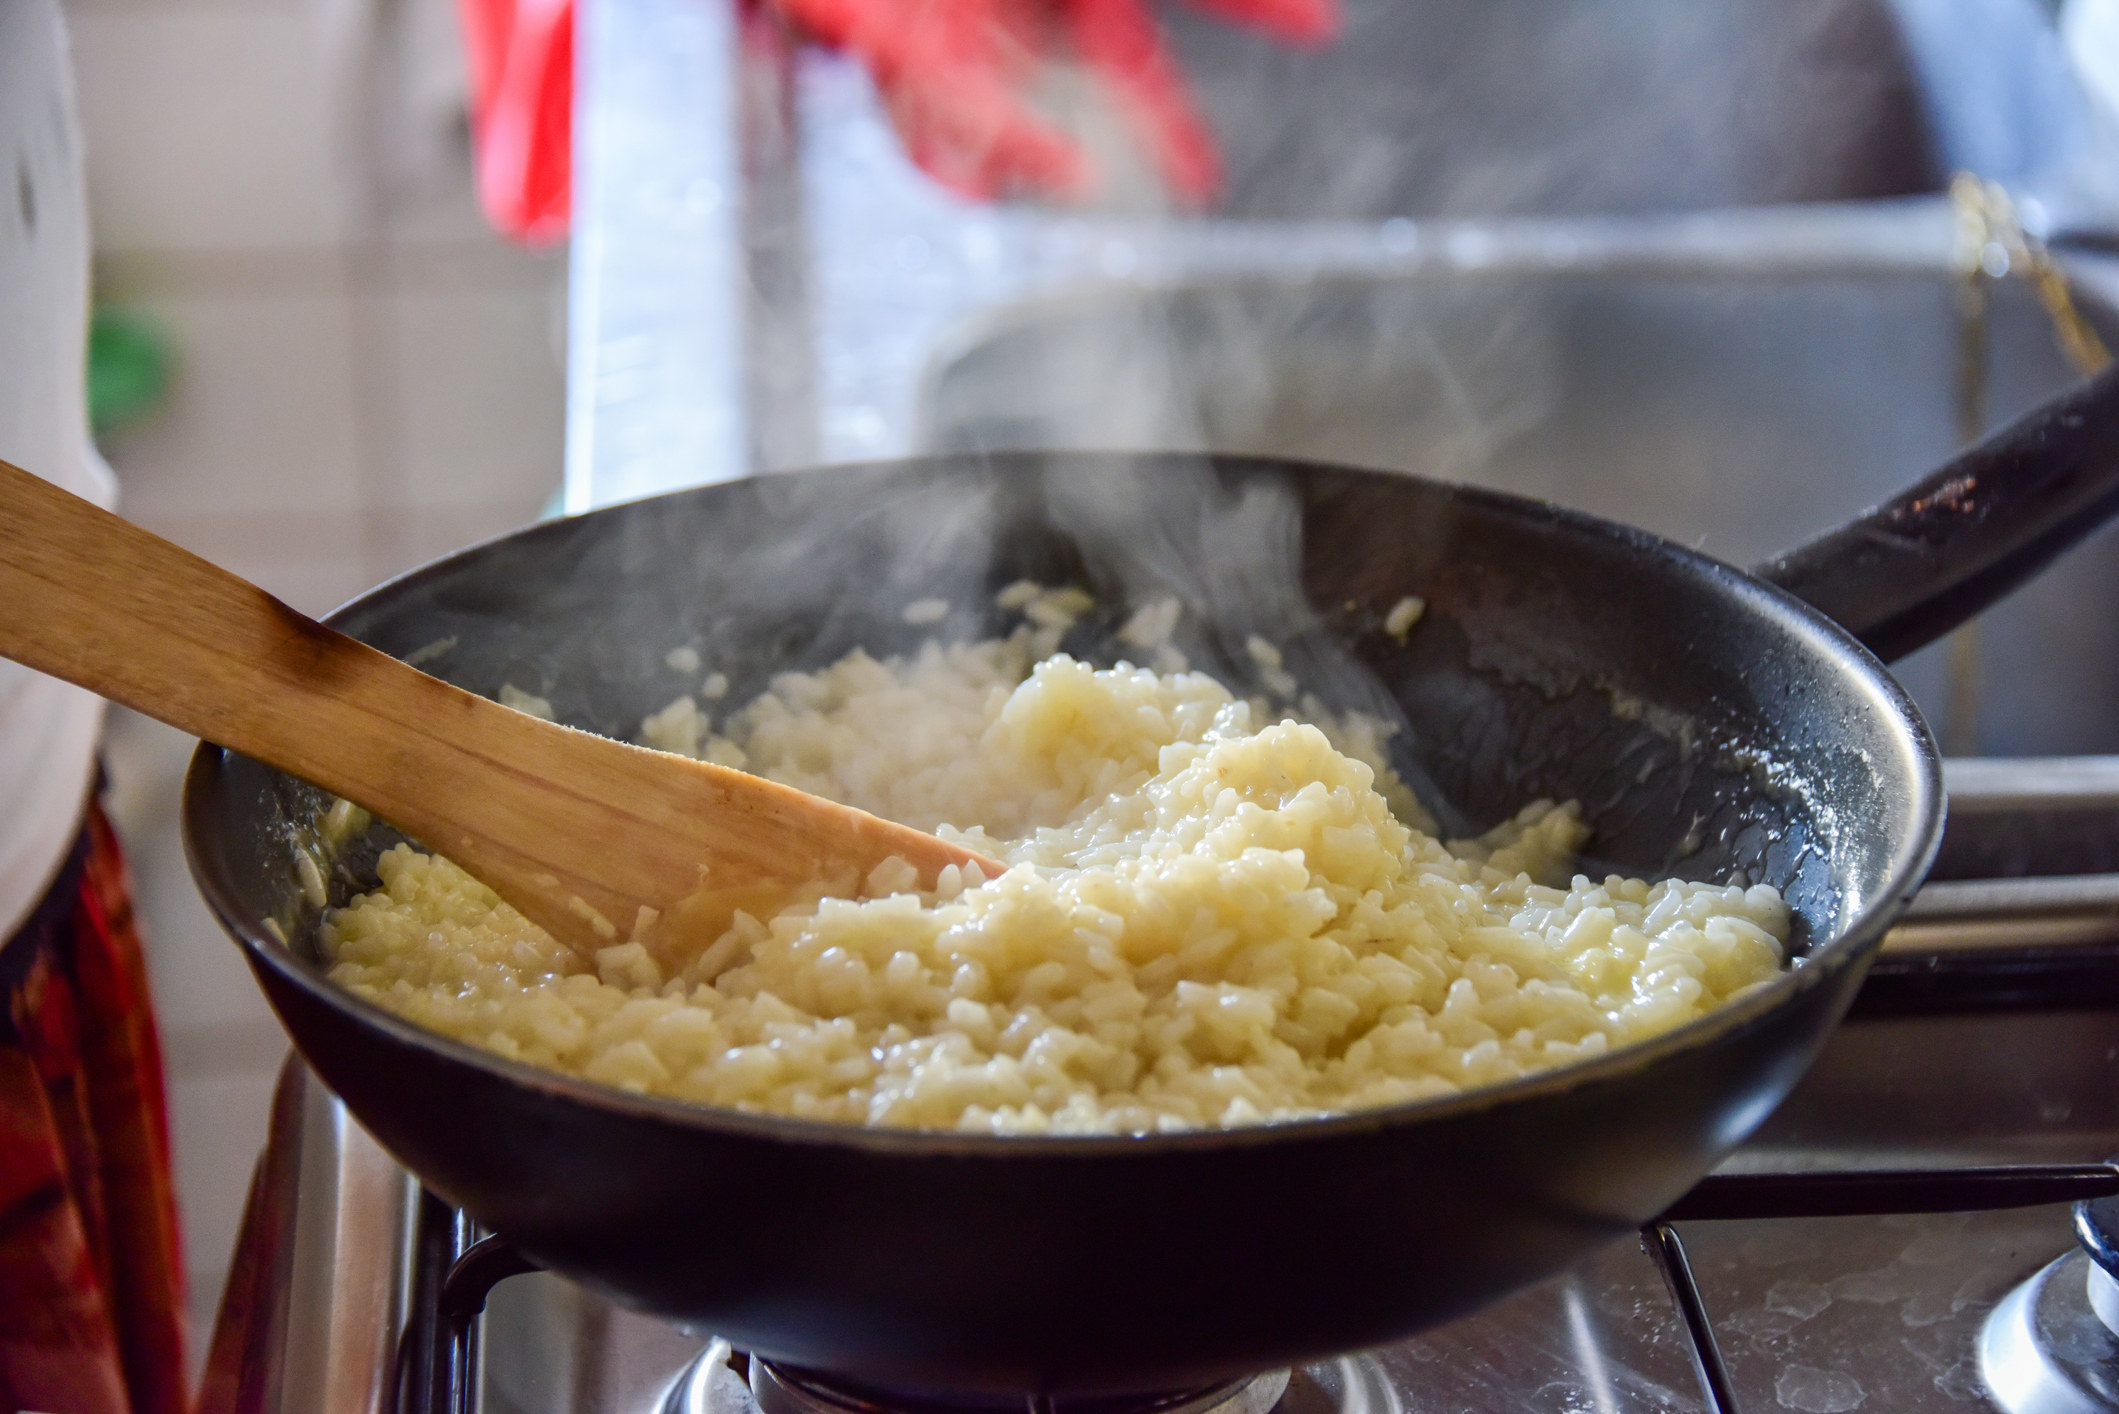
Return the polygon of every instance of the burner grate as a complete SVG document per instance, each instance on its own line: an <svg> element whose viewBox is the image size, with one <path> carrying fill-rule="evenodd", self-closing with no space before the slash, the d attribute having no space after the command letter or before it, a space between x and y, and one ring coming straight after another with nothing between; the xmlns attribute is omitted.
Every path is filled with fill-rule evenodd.
<svg viewBox="0 0 2119 1414"><path fill-rule="evenodd" d="M1677 1222L1884 1216L1999 1210L2119 1196L2119 1163L1711 1174L1641 1232L1642 1246L1662 1274L1685 1330L1709 1414L1739 1414L1714 1328L1676 1227ZM479 1315L492 1288L505 1278L540 1269L499 1236L483 1233L462 1213L428 1194L422 1198L413 1303L398 1350L398 1414L473 1414Z"/></svg>

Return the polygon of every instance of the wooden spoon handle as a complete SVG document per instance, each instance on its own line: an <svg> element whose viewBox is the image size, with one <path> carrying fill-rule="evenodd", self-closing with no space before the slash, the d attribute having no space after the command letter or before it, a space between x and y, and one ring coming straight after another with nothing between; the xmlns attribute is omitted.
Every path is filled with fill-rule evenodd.
<svg viewBox="0 0 2119 1414"><path fill-rule="evenodd" d="M316 752L322 732L315 711L330 704L329 684L361 676L365 658L394 661L314 622L225 570L11 465L0 461L0 602L0 653L202 737L223 743L335 789L340 783L329 759L345 751Z"/></svg>
<svg viewBox="0 0 2119 1414"><path fill-rule="evenodd" d="M0 654L283 769L368 808L470 870L548 930L584 949L608 943L631 927L641 906L666 911L708 886L725 892L860 877L895 854L928 878L948 864L977 863L990 876L999 866L936 838L741 772L653 752L539 721L435 679L309 619L241 579L3 461L0 465Z"/></svg>

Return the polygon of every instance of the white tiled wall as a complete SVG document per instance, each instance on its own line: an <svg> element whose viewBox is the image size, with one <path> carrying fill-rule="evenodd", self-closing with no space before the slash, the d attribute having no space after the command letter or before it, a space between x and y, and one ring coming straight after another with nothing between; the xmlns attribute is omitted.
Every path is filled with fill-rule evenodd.
<svg viewBox="0 0 2119 1414"><path fill-rule="evenodd" d="M335 179L331 138L332 85L320 82L315 29L296 5L262 0L209 3L106 3L90 0L73 11L81 117L95 145L89 185L101 236L113 249L328 247L347 229L346 185Z"/></svg>
<svg viewBox="0 0 2119 1414"><path fill-rule="evenodd" d="M129 517L259 582L300 609L318 613L410 564L531 520L559 484L562 440L561 259L512 249L487 234L472 204L461 124L447 93L456 66L448 0L71 0L70 12L96 234L98 297L154 320L177 356L167 405L105 443ZM216 1307L284 1039L236 954L196 900L177 841L174 811L190 739L139 716L115 713L107 739L112 808L130 851L169 1070L180 1197L192 1276L195 1361Z"/></svg>

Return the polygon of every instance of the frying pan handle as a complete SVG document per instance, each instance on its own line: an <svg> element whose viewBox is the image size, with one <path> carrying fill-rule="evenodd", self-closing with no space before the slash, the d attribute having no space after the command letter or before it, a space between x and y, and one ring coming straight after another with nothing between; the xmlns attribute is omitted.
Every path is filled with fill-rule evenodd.
<svg viewBox="0 0 2119 1414"><path fill-rule="evenodd" d="M2015 589L2119 511L2119 364L2052 400L1963 452L1927 479L1851 521L1754 568L1754 573L1797 596L1841 624L1882 660L1893 661L1934 641Z"/></svg>

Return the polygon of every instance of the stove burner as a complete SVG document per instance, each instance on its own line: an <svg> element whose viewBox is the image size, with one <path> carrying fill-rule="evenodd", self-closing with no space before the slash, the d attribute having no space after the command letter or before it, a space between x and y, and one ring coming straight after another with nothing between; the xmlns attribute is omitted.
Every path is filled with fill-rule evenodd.
<svg viewBox="0 0 2119 1414"><path fill-rule="evenodd" d="M2091 1276L2110 1282L2084 1253L2077 1251L2057 1259L2013 1291L1992 1312L1982 1330L1979 1345L1980 1370L1999 1405L2010 1414L2108 1414L2119 1409L2119 1340L2093 1310L2089 1293Z"/></svg>
<svg viewBox="0 0 2119 1414"><path fill-rule="evenodd" d="M2119 1262L2119 1199L2105 1198L2076 1203L2074 1221L2081 1248L2054 1261L2004 1298L1985 1323L1980 1342L1980 1369L1997 1400L2009 1414L2108 1414L2119 1409L2119 1283L2112 1275Z"/></svg>
<svg viewBox="0 0 2119 1414"><path fill-rule="evenodd" d="M2092 1264L2088 1277L2088 1300L2092 1309L2107 1328L2119 1334L2119 1196L2079 1201L2074 1208L2075 1227L2082 1249Z"/></svg>
<svg viewBox="0 0 2119 1414"><path fill-rule="evenodd" d="M1291 1373L1284 1369L1188 1391L1154 1395L1075 1397L904 1394L826 1377L754 1357L748 1360L748 1384L730 1365L735 1356L726 1341L714 1340L665 1400L664 1414L1270 1414L1287 1389Z"/></svg>
<svg viewBox="0 0 2119 1414"><path fill-rule="evenodd" d="M1267 1414L1278 1403L1290 1380L1286 1369L1191 1390L1164 1394L1076 1397L905 1394L872 1388L753 1358L749 1380L760 1414Z"/></svg>

